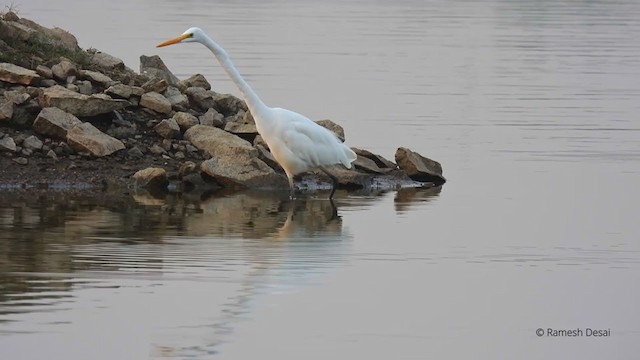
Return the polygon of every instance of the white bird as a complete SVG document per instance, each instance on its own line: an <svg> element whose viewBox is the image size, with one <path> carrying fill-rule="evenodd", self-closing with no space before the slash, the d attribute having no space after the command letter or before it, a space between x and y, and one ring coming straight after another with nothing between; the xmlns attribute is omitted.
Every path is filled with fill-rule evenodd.
<svg viewBox="0 0 640 360"><path fill-rule="evenodd" d="M294 195L294 176L313 168L318 168L329 176L333 182L332 190L329 198L333 196L338 182L337 178L328 172L323 166L341 164L350 170L352 162L356 159L356 154L347 146L331 131L319 125L301 114L285 109L267 107L243 78L231 61L226 51L199 28L193 26L179 36L156 45L160 47L179 43L198 42L207 47L215 56L232 81L237 85L255 121L257 130L267 144L274 157L284 170L288 178L292 199Z"/></svg>

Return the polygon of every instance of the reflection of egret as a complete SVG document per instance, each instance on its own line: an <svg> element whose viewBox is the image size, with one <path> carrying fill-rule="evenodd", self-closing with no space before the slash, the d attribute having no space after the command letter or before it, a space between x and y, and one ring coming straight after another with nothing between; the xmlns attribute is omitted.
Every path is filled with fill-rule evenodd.
<svg viewBox="0 0 640 360"><path fill-rule="evenodd" d="M292 199L294 194L293 176L313 168L318 168L328 175L333 181L332 191L329 197L333 197L338 179L322 167L328 165L341 164L350 169L351 164L356 158L356 154L347 146L341 142L333 132L317 124L301 114L285 109L267 107L242 77L231 61L225 50L204 33L201 29L193 27L189 29L179 36L159 44L158 47L184 42L198 42L210 49L229 76L239 89L251 113L255 120L256 128L269 147L274 157L282 167L288 177Z"/></svg>

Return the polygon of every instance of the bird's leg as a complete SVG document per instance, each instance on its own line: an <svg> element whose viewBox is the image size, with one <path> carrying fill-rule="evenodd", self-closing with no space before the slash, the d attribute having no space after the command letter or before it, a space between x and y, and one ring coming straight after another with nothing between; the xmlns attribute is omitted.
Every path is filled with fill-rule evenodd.
<svg viewBox="0 0 640 360"><path fill-rule="evenodd" d="M292 199L293 201L294 197L295 199L294 194L295 189L294 184L293 175L291 175L287 173L288 181L289 181L290 193L290 199Z"/></svg>
<svg viewBox="0 0 640 360"><path fill-rule="evenodd" d="M332 179L332 190L330 194L329 199L332 199L338 185L338 181L337 177L328 172L324 167L319 167L319 169Z"/></svg>

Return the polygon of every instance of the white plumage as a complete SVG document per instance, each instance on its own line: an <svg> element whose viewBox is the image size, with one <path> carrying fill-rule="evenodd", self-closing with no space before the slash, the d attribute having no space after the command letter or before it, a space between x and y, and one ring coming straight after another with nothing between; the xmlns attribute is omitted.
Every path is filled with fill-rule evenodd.
<svg viewBox="0 0 640 360"><path fill-rule="evenodd" d="M210 49L230 77L238 87L255 121L257 129L269 147L274 157L283 168L288 178L292 197L294 193L293 176L314 168L319 168L330 176L333 181L333 186L330 198L334 195L337 179L322 167L327 165L342 164L347 168L351 168L351 164L356 158L356 154L347 146L332 132L300 114L286 109L267 107L241 76L229 58L225 50L216 43L199 28L190 28L181 35L157 45L160 47L183 42L198 42Z"/></svg>

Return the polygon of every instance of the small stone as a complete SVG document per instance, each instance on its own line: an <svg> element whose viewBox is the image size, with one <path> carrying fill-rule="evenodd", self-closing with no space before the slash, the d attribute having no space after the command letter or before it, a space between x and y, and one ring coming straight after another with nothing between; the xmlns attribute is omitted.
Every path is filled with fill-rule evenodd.
<svg viewBox="0 0 640 360"><path fill-rule="evenodd" d="M179 151L174 154L175 159L176 159L180 160L185 158L185 156L184 152L180 151Z"/></svg>
<svg viewBox="0 0 640 360"><path fill-rule="evenodd" d="M87 70L79 70L79 76L84 79L91 81L92 83L96 83L104 87L107 87L113 84L115 82L111 78L101 73L93 71Z"/></svg>
<svg viewBox="0 0 640 360"><path fill-rule="evenodd" d="M173 86L168 86L165 91L164 95L169 101L174 109L179 110L186 110L189 106L189 101L186 95L182 94L179 89Z"/></svg>
<svg viewBox="0 0 640 360"><path fill-rule="evenodd" d="M150 92L143 94L140 101L140 105L144 107L163 114L169 114L172 110L171 102L162 95L156 92Z"/></svg>
<svg viewBox="0 0 640 360"><path fill-rule="evenodd" d="M26 156L30 156L32 155L34 151L32 149L26 148L22 148L20 152L22 154Z"/></svg>
<svg viewBox="0 0 640 360"><path fill-rule="evenodd" d="M57 64L53 65L51 69L54 77L59 80L66 81L67 77L71 76L76 75L77 69L75 65L69 61L63 60Z"/></svg>
<svg viewBox="0 0 640 360"><path fill-rule="evenodd" d="M154 144L149 150L152 154L156 155L160 155L165 153L165 150L157 144Z"/></svg>
<svg viewBox="0 0 640 360"><path fill-rule="evenodd" d="M198 152L198 149L192 145L191 144L187 144L185 147L186 151L190 153L193 153Z"/></svg>
<svg viewBox="0 0 640 360"><path fill-rule="evenodd" d="M96 52L91 58L91 62L95 65L104 69L109 70L124 70L125 66L123 60L122 60L111 55L103 52Z"/></svg>
<svg viewBox="0 0 640 360"><path fill-rule="evenodd" d="M79 87L77 85L73 84L67 84L66 87L68 89L75 92L79 92Z"/></svg>
<svg viewBox="0 0 640 360"><path fill-rule="evenodd" d="M144 157L144 155L142 151L136 146L135 146L131 148L127 152L129 156L135 158L140 158Z"/></svg>
<svg viewBox="0 0 640 360"><path fill-rule="evenodd" d="M51 150L49 150L46 155L48 156L46 157L52 158L54 160L58 160L58 157L55 151Z"/></svg>
<svg viewBox="0 0 640 360"><path fill-rule="evenodd" d="M53 77L53 73L51 69L49 67L42 65L38 65L35 70L37 74L38 74L44 78L49 79L50 79Z"/></svg>
<svg viewBox="0 0 640 360"><path fill-rule="evenodd" d="M173 118L177 123L182 131L185 131L199 123L198 119L194 116L188 113L184 112L177 112L173 117Z"/></svg>
<svg viewBox="0 0 640 360"><path fill-rule="evenodd" d="M76 84L79 93L85 95L91 95L93 92L93 88L91 82L87 80L80 80L82 81L77 81Z"/></svg>
<svg viewBox="0 0 640 360"><path fill-rule="evenodd" d="M10 137L0 138L0 151L15 152L17 151L17 147L15 142L13 138Z"/></svg>
<svg viewBox="0 0 640 360"><path fill-rule="evenodd" d="M180 128L175 120L173 119L167 119L163 120L154 127L154 130L161 136L166 139L177 138L180 136Z"/></svg>
<svg viewBox="0 0 640 360"><path fill-rule="evenodd" d="M204 76L200 74L196 74L184 80L182 80L177 83L177 87L182 91L184 91L190 87L198 87L203 88L206 90L210 90L211 86Z"/></svg>
<svg viewBox="0 0 640 360"><path fill-rule="evenodd" d="M4 103L0 103L0 121L9 120L13 117L14 111L14 103L9 101Z"/></svg>
<svg viewBox="0 0 640 360"><path fill-rule="evenodd" d="M200 116L199 118L200 124L208 126L218 127L222 127L224 124L224 118L222 114L218 113L215 109L211 108L209 108L206 113Z"/></svg>
<svg viewBox="0 0 640 360"><path fill-rule="evenodd" d="M151 79L143 84L142 87L145 92L153 92L162 93L166 91L168 87L168 84L166 80L162 79L163 80L155 79Z"/></svg>
<svg viewBox="0 0 640 360"><path fill-rule="evenodd" d="M43 142L37 137L32 135L28 137L23 141L22 145L25 149L36 150L40 150L43 146Z"/></svg>
<svg viewBox="0 0 640 360"><path fill-rule="evenodd" d="M28 163L28 159L24 157L16 157L18 158L14 158L13 161L20 165L27 165Z"/></svg>

